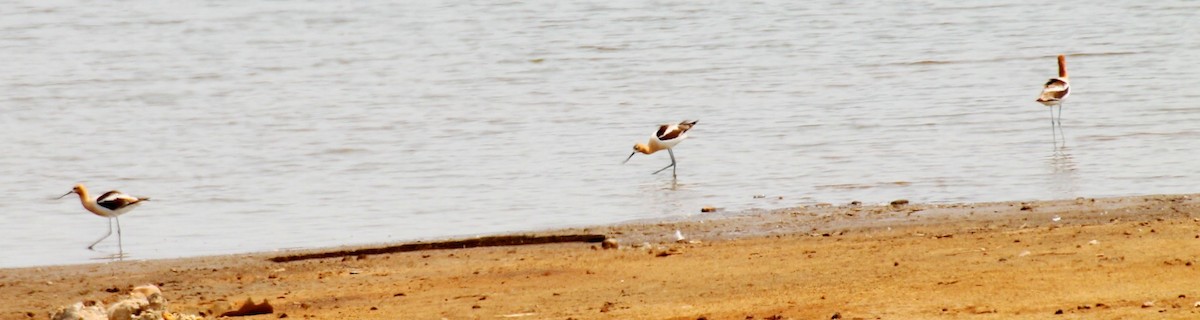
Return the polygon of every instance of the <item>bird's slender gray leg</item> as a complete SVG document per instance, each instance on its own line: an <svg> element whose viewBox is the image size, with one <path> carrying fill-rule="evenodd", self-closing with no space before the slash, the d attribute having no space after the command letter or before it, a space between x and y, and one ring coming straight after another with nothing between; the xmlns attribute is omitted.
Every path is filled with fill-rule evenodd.
<svg viewBox="0 0 1200 320"><path fill-rule="evenodd" d="M1050 107L1051 122L1052 126L1051 131L1052 129L1052 135L1055 143L1056 145L1058 140L1057 136L1057 132L1055 128L1055 123L1054 112L1053 107Z"/></svg>
<svg viewBox="0 0 1200 320"><path fill-rule="evenodd" d="M91 250L97 244L111 235L112 231L112 219L107 220L109 224L108 228L108 232L104 236L97 240L87 247L87 249Z"/></svg>
<svg viewBox="0 0 1200 320"><path fill-rule="evenodd" d="M673 178L677 178L677 167L675 158L674 158L672 149L668 149L669 154L671 158L672 162L671 167L672 165L673 174Z"/></svg>
<svg viewBox="0 0 1200 320"><path fill-rule="evenodd" d="M1054 126L1056 122L1055 118L1054 109L1055 108L1051 107L1049 109L1051 117L1050 120L1051 120L1052 126Z"/></svg>
<svg viewBox="0 0 1200 320"><path fill-rule="evenodd" d="M114 216L114 220L116 220L118 237L119 250L119 254L123 255L123 247L121 234L121 230L119 221L119 217Z"/></svg>
<svg viewBox="0 0 1200 320"><path fill-rule="evenodd" d="M652 174L656 174L661 172L669 168L673 168L676 165L675 160L673 156L673 151L672 153L671 149L667 149L671 156L672 163L667 166L659 170L652 173ZM673 173L674 175L674 170Z"/></svg>
<svg viewBox="0 0 1200 320"><path fill-rule="evenodd" d="M1058 124L1059 136L1061 136L1064 143L1064 146L1066 141L1065 132L1061 123L1063 104L1063 103L1060 99L1059 107Z"/></svg>
<svg viewBox="0 0 1200 320"><path fill-rule="evenodd" d="M1060 99L1059 105L1058 103L1059 107L1058 120L1057 120L1060 127L1061 127L1061 121L1063 105L1063 103Z"/></svg>

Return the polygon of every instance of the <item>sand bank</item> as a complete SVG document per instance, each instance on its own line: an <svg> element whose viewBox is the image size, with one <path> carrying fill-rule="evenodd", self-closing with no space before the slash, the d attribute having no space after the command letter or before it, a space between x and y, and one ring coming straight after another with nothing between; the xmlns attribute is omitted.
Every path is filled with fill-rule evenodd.
<svg viewBox="0 0 1200 320"><path fill-rule="evenodd" d="M372 248L350 248L0 270L0 319L45 319L52 309L83 300L114 301L140 284L157 284L170 298L172 310L210 315L247 299L270 302L275 313L247 318L380 319L777 319L856 319L969 318L976 319L1043 318L1200 318L1200 203L1195 195L1158 195L1096 199L960 204L913 204L893 206L824 205L732 215L708 214L672 221L644 221L608 226L547 231L533 237L599 233L620 242L620 249L605 250L590 237L578 242L344 255L322 254ZM271 258L308 254L317 258L272 263ZM687 238L676 242L676 229Z"/></svg>

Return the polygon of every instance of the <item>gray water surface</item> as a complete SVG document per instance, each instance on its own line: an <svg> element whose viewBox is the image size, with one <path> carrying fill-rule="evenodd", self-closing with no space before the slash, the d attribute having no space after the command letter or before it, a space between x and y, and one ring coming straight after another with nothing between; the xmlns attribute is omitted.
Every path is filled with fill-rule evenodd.
<svg viewBox="0 0 1200 320"><path fill-rule="evenodd" d="M836 1L553 1L472 3L463 1L247 1L134 1L19 1L0 12L0 148L7 151L0 161L0 267L90 262L118 251L115 237L90 251L83 248L104 233L105 220L85 212L75 198L53 200L81 181L99 193L113 188L154 199L122 217L125 253L133 260L399 241L697 215L706 204L731 212L829 202L884 202L901 197L919 202L991 201L1197 192L1200 142L1200 36L1200 3L1189 1L1031 2L888 1L863 3ZM670 162L665 152L619 162L660 123L700 119L677 150L679 178L649 174ZM1063 112L1064 141L1054 142L1047 108L1034 102L1042 83L1056 73L1054 56L1067 53L1073 89Z"/></svg>

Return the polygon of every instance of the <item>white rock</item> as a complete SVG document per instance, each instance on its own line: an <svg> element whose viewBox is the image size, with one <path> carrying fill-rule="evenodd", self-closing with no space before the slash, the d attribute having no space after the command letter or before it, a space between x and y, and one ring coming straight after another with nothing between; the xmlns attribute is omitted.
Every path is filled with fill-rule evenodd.
<svg viewBox="0 0 1200 320"><path fill-rule="evenodd" d="M1099 241L1097 240L1092 240L1087 243L1090 245L1095 245L1099 244Z"/></svg>
<svg viewBox="0 0 1200 320"><path fill-rule="evenodd" d="M149 298L151 296L155 294L162 295L161 291L157 286L148 284L136 287L131 290L131 295L139 295L143 297Z"/></svg>
<svg viewBox="0 0 1200 320"><path fill-rule="evenodd" d="M154 311L158 313L166 311L167 301L160 290L157 286L148 284L136 287L132 289L130 294L132 298L143 297L146 299L149 305L144 308L144 311Z"/></svg>
<svg viewBox="0 0 1200 320"><path fill-rule="evenodd" d="M111 305L108 309L108 320L132 320L135 316L139 314L150 305L149 301L144 297L137 296L133 297L127 298Z"/></svg>
<svg viewBox="0 0 1200 320"><path fill-rule="evenodd" d="M167 301L159 288L153 285L144 285L133 288L130 292L128 297L111 305L106 309L102 302L86 303L80 302L68 307L62 307L51 315L51 320L164 320L164 318L172 320L195 320L204 318L195 315L181 314L167 311Z"/></svg>
<svg viewBox="0 0 1200 320"><path fill-rule="evenodd" d="M78 302L70 306L63 307L56 311L51 316L51 320L107 320L108 318L104 310L103 304L98 302L95 304L89 306L85 306L83 302Z"/></svg>

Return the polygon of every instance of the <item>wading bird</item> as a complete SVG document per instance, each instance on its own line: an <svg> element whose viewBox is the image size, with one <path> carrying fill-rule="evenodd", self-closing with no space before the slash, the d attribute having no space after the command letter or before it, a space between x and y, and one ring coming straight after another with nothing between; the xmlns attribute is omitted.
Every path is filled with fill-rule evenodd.
<svg viewBox="0 0 1200 320"><path fill-rule="evenodd" d="M676 162L672 148L683 140L687 138L686 132L694 126L698 121L691 121L685 120L677 124L661 124L655 135L651 136L648 142L644 144L640 143L635 144L633 148L635 150L630 155L623 163L628 162L636 153L652 154L660 150L666 149L670 155L671 159L671 164L651 174L656 174L670 168L673 170L673 177L677 177L675 168Z"/></svg>
<svg viewBox="0 0 1200 320"><path fill-rule="evenodd" d="M118 217L149 199L145 197L134 197L115 190L109 191L94 199L90 198L88 191L83 184L77 184L71 191L59 197L60 199L73 193L78 195L83 206L86 210L99 216L109 218L109 224L108 233L88 246L87 249L92 249L97 244L108 237L112 234L112 224L113 220L117 220L117 229L119 249L121 246L121 231Z"/></svg>
<svg viewBox="0 0 1200 320"><path fill-rule="evenodd" d="M1045 84L1040 96L1036 101L1046 106L1050 107L1052 126L1056 123L1061 126L1062 103L1070 93L1070 86L1069 79L1065 63L1065 59L1064 55L1058 55L1058 77L1050 78ZM1059 110L1057 120L1055 120L1053 107L1057 105Z"/></svg>

